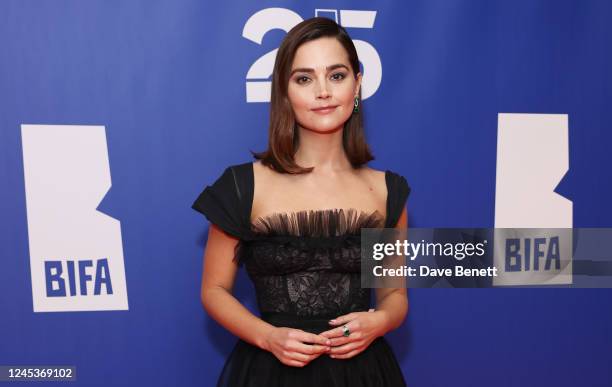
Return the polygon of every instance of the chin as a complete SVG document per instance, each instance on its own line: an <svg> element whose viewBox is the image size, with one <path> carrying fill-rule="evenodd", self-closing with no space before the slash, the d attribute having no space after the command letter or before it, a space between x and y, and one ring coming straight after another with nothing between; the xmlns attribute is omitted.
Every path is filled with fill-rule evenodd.
<svg viewBox="0 0 612 387"><path fill-rule="evenodd" d="M334 120L333 122L329 121L322 122L320 121L316 121L316 120L310 124L312 125L307 126L312 130L321 131L327 131L332 130L339 127L340 126L342 126L344 121Z"/></svg>
<svg viewBox="0 0 612 387"><path fill-rule="evenodd" d="M323 133L333 131L333 130L338 128L338 126L328 126L330 127L324 126L326 127L310 127L310 130L315 132L319 132ZM337 130L341 130L343 128L341 128Z"/></svg>

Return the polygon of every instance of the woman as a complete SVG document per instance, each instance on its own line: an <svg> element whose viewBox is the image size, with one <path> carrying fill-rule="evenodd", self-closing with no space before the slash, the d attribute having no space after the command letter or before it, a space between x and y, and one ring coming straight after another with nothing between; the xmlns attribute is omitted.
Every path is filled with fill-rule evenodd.
<svg viewBox="0 0 612 387"><path fill-rule="evenodd" d="M226 362L218 382L218 386L403 386L405 382L397 361L383 335L401 325L407 312L406 288L376 289L376 310L370 309L370 290L360 287L360 229L366 227L407 228L407 213L404 205L411 189L403 177L391 171L377 171L364 165L373 158L364 137L360 101L361 76L356 50L345 30L328 18L313 18L298 24L287 35L278 50L273 73L268 151L253 154L258 161L228 167L212 186L207 186L192 205L194 209L204 214L211 222L205 254L201 293L202 303L211 317L240 338ZM255 316L232 296L235 274L243 262L255 286L261 318Z"/></svg>

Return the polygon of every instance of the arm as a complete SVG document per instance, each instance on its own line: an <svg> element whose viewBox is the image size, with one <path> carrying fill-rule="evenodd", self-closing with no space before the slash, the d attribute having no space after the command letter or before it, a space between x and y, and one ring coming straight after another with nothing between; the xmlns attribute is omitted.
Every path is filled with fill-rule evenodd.
<svg viewBox="0 0 612 387"><path fill-rule="evenodd" d="M211 224L204 256L201 292L201 301L205 309L211 317L235 335L247 342L265 350L265 339L274 326L255 316L232 295L232 291L238 267L232 260L234 249L239 240L225 233L215 225Z"/></svg>
<svg viewBox="0 0 612 387"><path fill-rule="evenodd" d="M376 288L376 311L381 313L384 318L383 333L384 334L399 327L405 319L408 309L407 289L404 287L400 288ZM395 228L408 228L407 215L407 210L405 206L402 212Z"/></svg>

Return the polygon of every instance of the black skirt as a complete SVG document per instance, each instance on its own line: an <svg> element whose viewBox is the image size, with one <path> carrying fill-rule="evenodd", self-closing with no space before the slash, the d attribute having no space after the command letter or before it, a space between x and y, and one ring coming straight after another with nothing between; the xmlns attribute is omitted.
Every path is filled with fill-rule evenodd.
<svg viewBox="0 0 612 387"><path fill-rule="evenodd" d="M321 355L303 367L294 367L283 364L271 353L239 339L226 361L217 384L218 387L313 387L397 387L406 386L401 369L390 346L384 337L378 337L362 352L348 359L335 359L326 354ZM262 316L263 319L276 326L291 327L318 334L332 328L326 319L275 314Z"/></svg>

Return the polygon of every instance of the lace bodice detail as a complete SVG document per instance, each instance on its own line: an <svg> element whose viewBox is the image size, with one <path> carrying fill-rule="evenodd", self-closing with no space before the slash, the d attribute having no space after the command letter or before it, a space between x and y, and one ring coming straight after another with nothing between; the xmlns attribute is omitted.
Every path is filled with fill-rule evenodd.
<svg viewBox="0 0 612 387"><path fill-rule="evenodd" d="M255 237L252 241L240 241L243 245L240 259L244 261L247 272L255 286L260 313L286 313L303 316L336 316L353 311L368 310L370 303L370 289L362 289L360 283L360 229L382 227L384 219L378 211L370 213L356 210L329 209L331 210L302 211L288 214L279 213L259 218L251 224Z"/></svg>

